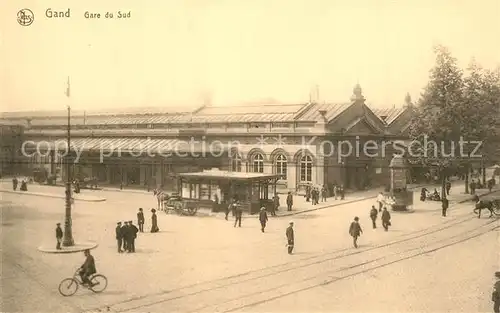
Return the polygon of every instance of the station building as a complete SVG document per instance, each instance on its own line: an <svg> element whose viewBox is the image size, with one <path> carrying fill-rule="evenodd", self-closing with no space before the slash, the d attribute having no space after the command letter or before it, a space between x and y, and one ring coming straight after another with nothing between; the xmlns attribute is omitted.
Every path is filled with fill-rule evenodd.
<svg viewBox="0 0 500 313"><path fill-rule="evenodd" d="M71 149L80 157L74 165L74 174L86 177L96 177L101 185L120 185L153 188L159 186L167 190L175 187L177 174L215 168L231 171L281 174L282 178L278 183L278 191L283 192L289 191L302 192L309 184L318 185L342 184L349 189L361 189L389 184L388 166L393 152L391 145L381 148L384 142L406 139L413 110L411 100L408 95L403 105L386 109L373 109L367 105L360 86L355 85L350 101L343 103L330 103L315 101L299 104L254 104L226 107L205 105L192 109L177 108L128 110L112 112L72 112L70 120L71 128ZM68 113L64 112L3 113L2 120L26 123L24 151L30 167L44 167L60 179L64 179L65 175L62 156L67 136ZM377 148L363 149L368 141ZM354 151L349 153L349 144Z"/></svg>

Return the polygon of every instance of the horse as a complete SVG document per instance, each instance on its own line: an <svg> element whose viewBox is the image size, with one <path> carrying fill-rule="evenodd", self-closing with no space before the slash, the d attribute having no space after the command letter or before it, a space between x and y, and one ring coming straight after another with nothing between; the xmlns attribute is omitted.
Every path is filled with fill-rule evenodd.
<svg viewBox="0 0 500 313"><path fill-rule="evenodd" d="M164 211L165 209L165 201L169 199L170 198L168 194L164 192L160 189L155 189L154 188L153 193L157 200L157 206L158 210Z"/></svg>
<svg viewBox="0 0 500 313"><path fill-rule="evenodd" d="M472 211L476 214L478 214L478 218L482 217L481 216L481 212L484 208L485 209L489 210L490 214L489 218L493 217L495 208L499 205L497 201L495 200L479 200L476 202L475 209Z"/></svg>

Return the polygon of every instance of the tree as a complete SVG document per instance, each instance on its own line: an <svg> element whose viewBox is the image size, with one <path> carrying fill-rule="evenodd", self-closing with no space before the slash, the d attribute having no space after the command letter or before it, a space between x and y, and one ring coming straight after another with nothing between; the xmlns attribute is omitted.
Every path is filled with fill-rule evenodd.
<svg viewBox="0 0 500 313"><path fill-rule="evenodd" d="M449 151L448 155L454 155L459 148L454 144L459 141L462 134L461 124L456 122L462 112L456 109L463 105L463 100L462 93L464 82L462 76L464 75L457 65L457 61L451 54L447 48L442 46L436 46L434 50L436 54L436 65L430 70L430 79L418 102L416 113L410 125L410 137L415 141L420 143L420 148L411 152L414 157L417 153L417 158L421 159L422 164L429 166L430 165L437 168L442 182L442 193L445 197L444 190L445 180L453 160L446 156L446 151ZM431 140L438 145L430 145Z"/></svg>
<svg viewBox="0 0 500 313"><path fill-rule="evenodd" d="M483 140L481 152L485 153L491 150L496 137L496 120L498 116L500 101L500 71L488 71L483 69L473 60L467 70L468 75L463 78L463 72L458 68L456 60L451 54L448 49L438 45L435 49L436 57L436 64L430 73L430 80L418 103L417 112L410 126L410 135L412 139L421 143L420 156L423 164L435 166L439 171L443 187L443 197L445 180L453 168L464 167L466 180L465 192L468 192L468 177L471 166L473 146L465 144L462 150L460 146L461 140L470 141ZM430 141L438 142L438 150L426 144ZM462 151L466 155L461 155ZM433 155L429 156L432 151Z"/></svg>

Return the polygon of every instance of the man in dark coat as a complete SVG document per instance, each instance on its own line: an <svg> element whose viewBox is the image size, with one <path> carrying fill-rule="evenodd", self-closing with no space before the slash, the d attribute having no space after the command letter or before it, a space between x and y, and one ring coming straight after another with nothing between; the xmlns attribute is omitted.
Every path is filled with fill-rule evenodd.
<svg viewBox="0 0 500 313"><path fill-rule="evenodd" d="M234 227L236 227L237 223L241 228L241 225L243 209L240 203L236 202L234 207L235 213L235 220Z"/></svg>
<svg viewBox="0 0 500 313"><path fill-rule="evenodd" d="M58 223L56 225L56 238L57 242L56 247L57 250L61 250L61 244L63 236L63 232L60 225L62 224Z"/></svg>
<svg viewBox="0 0 500 313"><path fill-rule="evenodd" d="M376 229L376 221L378 213L377 209L372 204L372 209L370 211L370 217L372 221L373 230L374 229Z"/></svg>
<svg viewBox="0 0 500 313"><path fill-rule="evenodd" d="M473 196L475 193L476 185L476 181L475 183L474 178L470 183L469 185L470 189L470 192Z"/></svg>
<svg viewBox="0 0 500 313"><path fill-rule="evenodd" d="M382 222L382 225L385 231L388 231L388 227L391 226L391 221L390 223L391 217L391 216L389 212L385 206L383 209L383 210L381 218Z"/></svg>
<svg viewBox="0 0 500 313"><path fill-rule="evenodd" d="M261 226L261 232L265 233L264 232L268 218L266 210L263 206L260 210L259 215L259 219Z"/></svg>
<svg viewBox="0 0 500 313"><path fill-rule="evenodd" d="M17 177L15 177L12 179L13 189L15 191L16 191L18 186L18 181Z"/></svg>
<svg viewBox="0 0 500 313"><path fill-rule="evenodd" d="M286 198L287 207L287 211L292 211L293 201L293 196L291 192L288 192L287 199Z"/></svg>
<svg viewBox="0 0 500 313"><path fill-rule="evenodd" d="M355 217L353 222L351 224L349 229L349 233L353 238L353 244L355 248L358 248L357 242L358 238L363 232L361 227L359 223L359 218L357 217Z"/></svg>
<svg viewBox="0 0 500 313"><path fill-rule="evenodd" d="M143 209L141 208L139 208L139 212L137 213L137 217L139 229L140 232L142 232L144 231L143 226L144 228L145 217L144 219Z"/></svg>
<svg viewBox="0 0 500 313"><path fill-rule="evenodd" d="M139 230L135 225L134 226L132 221L129 221L129 235L128 252L131 253L135 253L135 239L137 238L137 234L139 231Z"/></svg>
<svg viewBox="0 0 500 313"><path fill-rule="evenodd" d="M494 303L494 309L493 307L494 313L500 313L500 272L495 272L495 276L497 280L494 285L493 291L492 294L492 300Z"/></svg>
<svg viewBox="0 0 500 313"><path fill-rule="evenodd" d="M294 224L292 220L289 224L288 228L286 230L287 244L288 250L288 254L292 254L294 247L294 233L293 226Z"/></svg>
<svg viewBox="0 0 500 313"><path fill-rule="evenodd" d="M128 242L129 234L128 236L129 231L128 222L125 221L122 226L121 229L122 238L123 244L123 251L128 251Z"/></svg>
<svg viewBox="0 0 500 313"><path fill-rule="evenodd" d="M445 217L446 217L448 206L449 208L449 202L447 198L445 196L442 200L442 216Z"/></svg>
<svg viewBox="0 0 500 313"><path fill-rule="evenodd" d="M271 216L276 216L276 214L275 212L279 209L280 203L280 199L277 192L273 198L273 206L271 206Z"/></svg>
<svg viewBox="0 0 500 313"><path fill-rule="evenodd" d="M115 230L117 243L118 249L118 253L122 253L123 252L122 248L123 242L122 225L122 223L120 222L118 222Z"/></svg>
<svg viewBox="0 0 500 313"><path fill-rule="evenodd" d="M448 179L445 184L446 194L447 195L449 196L450 194L451 187L451 183Z"/></svg>

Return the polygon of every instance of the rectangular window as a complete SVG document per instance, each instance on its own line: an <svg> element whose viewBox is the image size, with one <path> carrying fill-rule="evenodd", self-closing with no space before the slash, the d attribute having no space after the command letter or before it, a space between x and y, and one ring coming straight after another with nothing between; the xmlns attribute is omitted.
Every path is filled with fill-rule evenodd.
<svg viewBox="0 0 500 313"><path fill-rule="evenodd" d="M304 163L306 164L301 164L300 171L300 181L305 182L311 182L312 180L312 164L308 163Z"/></svg>

